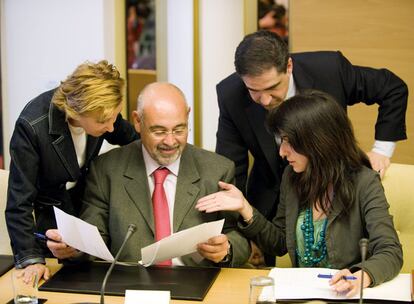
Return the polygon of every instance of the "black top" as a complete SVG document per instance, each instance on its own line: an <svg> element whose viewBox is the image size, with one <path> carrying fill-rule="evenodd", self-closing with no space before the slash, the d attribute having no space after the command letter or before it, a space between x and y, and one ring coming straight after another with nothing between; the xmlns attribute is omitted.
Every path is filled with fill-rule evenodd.
<svg viewBox="0 0 414 304"><path fill-rule="evenodd" d="M105 138L111 144L125 145L139 138L133 127L119 115L114 124L114 132L105 134L99 137L88 136L84 166L80 168L78 163L74 145L65 115L51 101L55 90L50 90L31 100L25 107L17 120L10 144L10 153L11 159L6 212L6 220L16 266L21 267L35 263L44 263L44 257L48 252L46 247L35 239L33 235L35 231L43 233L48 229L56 227L53 209L55 205L69 214L77 215L80 208L80 198L83 192L85 178L91 161L98 153ZM76 187L66 191L66 182L77 181Z"/></svg>
<svg viewBox="0 0 414 304"><path fill-rule="evenodd" d="M278 202L280 182L285 165L279 156L278 151L274 138L266 129L265 122L267 112L263 107L252 100L241 78L235 73L220 82L217 86L218 103L220 112L217 136L216 152L229 158L235 162L236 168L236 185L243 191L250 203L269 219L273 218L276 212ZM379 107L377 121L375 127L375 139L386 141L396 141L406 139L406 131L405 116L407 104L408 92L406 84L389 70L383 69L376 69L352 65L340 52L327 51L292 54L293 68L293 75L296 87L299 92L305 89L315 89L327 92L333 96L344 109L351 105L362 102L368 105L377 104ZM248 180L247 175L249 166L248 151L255 158Z"/></svg>

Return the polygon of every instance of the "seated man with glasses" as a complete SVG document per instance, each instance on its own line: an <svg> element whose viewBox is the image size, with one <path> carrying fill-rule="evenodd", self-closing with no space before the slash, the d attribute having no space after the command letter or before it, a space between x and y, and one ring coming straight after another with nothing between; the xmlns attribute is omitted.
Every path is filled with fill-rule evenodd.
<svg viewBox="0 0 414 304"><path fill-rule="evenodd" d="M250 254L249 242L236 230L237 215L232 212L203 213L196 210L195 205L199 198L218 191L218 181L234 183L234 163L217 154L187 144L189 107L181 90L169 83L154 83L145 87L138 98L137 111L133 112L136 131L140 133L141 139L121 148L115 149L101 156L92 164L88 177L81 218L96 226L113 254L120 248L129 223L137 225L137 231L126 245L120 258L121 261L135 262L141 259L141 248L151 244L173 233L207 222L225 218L223 234L213 237L207 242L198 244L198 253L205 259L201 260L191 255L162 262L166 265L198 265L211 266L215 264L222 266L240 266L246 262ZM76 255L76 250L61 243L48 241L47 245L56 257L63 259ZM48 230L47 236L58 241L62 240L57 230Z"/></svg>

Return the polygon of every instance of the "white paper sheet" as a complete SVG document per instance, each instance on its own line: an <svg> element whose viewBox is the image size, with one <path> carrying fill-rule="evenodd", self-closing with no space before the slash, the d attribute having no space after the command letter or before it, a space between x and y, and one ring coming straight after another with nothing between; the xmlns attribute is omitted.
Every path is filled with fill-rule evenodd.
<svg viewBox="0 0 414 304"><path fill-rule="evenodd" d="M70 246L93 256L112 262L114 259L103 240L96 226L90 224L78 218L68 214L58 208L54 207L55 215L58 229L63 241Z"/></svg>
<svg viewBox="0 0 414 304"><path fill-rule="evenodd" d="M125 295L125 300L124 304L135 304L139 303L152 304L166 304L170 303L170 291L166 291L144 290L126 290Z"/></svg>
<svg viewBox="0 0 414 304"><path fill-rule="evenodd" d="M328 279L317 278L317 274L334 274L339 270L322 268L273 268L269 275L275 279L275 293L276 299L346 299L345 295L339 295L331 291ZM401 274L392 280L373 288L365 288L363 293L364 299L369 299L401 301L411 302L410 285L410 274ZM353 297L353 299L359 299L359 294Z"/></svg>
<svg viewBox="0 0 414 304"><path fill-rule="evenodd" d="M149 266L155 263L196 252L198 243L206 242L210 238L221 234L224 223L224 219L216 221L205 223L199 225L173 234L153 244L141 249L142 263L145 266Z"/></svg>

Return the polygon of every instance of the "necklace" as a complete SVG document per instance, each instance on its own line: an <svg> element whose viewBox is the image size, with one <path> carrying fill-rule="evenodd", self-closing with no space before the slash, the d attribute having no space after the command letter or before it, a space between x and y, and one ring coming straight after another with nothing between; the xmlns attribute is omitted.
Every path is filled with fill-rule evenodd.
<svg viewBox="0 0 414 304"><path fill-rule="evenodd" d="M327 222L327 218L325 218L322 229L319 234L319 239L315 244L314 235L314 230L312 208L306 208L304 218L301 227L304 239L304 253L302 257L299 253L297 248L296 250L296 254L298 258L303 263L305 267L314 267L319 263L326 257L327 253L326 243L325 239Z"/></svg>

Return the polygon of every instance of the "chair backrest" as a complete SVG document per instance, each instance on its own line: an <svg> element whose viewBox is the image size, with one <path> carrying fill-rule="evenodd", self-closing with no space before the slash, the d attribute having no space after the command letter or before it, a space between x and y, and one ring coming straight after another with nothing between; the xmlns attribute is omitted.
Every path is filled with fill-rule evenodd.
<svg viewBox="0 0 414 304"><path fill-rule="evenodd" d="M403 247L404 263L401 272L403 273L407 273L414 269L414 165L402 164L393 163L386 172L383 182L384 191L390 206L390 212L394 218L394 224Z"/></svg>
<svg viewBox="0 0 414 304"><path fill-rule="evenodd" d="M9 171L0 169L0 254L7 254L11 255L12 253L9 236L7 230L5 220L5 210L7 198L7 191L8 181Z"/></svg>

